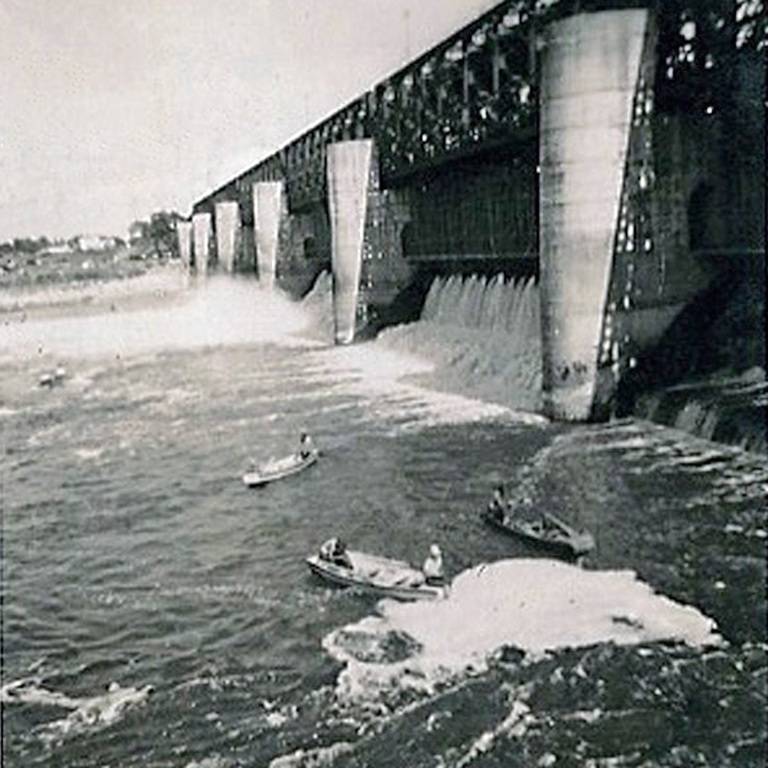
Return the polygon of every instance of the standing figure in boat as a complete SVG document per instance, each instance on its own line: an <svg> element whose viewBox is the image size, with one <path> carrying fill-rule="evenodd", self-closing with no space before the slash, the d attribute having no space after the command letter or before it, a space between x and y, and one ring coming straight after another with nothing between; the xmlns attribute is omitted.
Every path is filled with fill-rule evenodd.
<svg viewBox="0 0 768 768"><path fill-rule="evenodd" d="M304 432L300 435L299 457L303 460L308 459L315 451L314 445L311 437L308 433Z"/></svg>
<svg viewBox="0 0 768 768"><path fill-rule="evenodd" d="M353 565L352 562L346 550L346 545L341 539L334 537L323 543L320 548L319 555L321 559L339 566L352 569Z"/></svg>
<svg viewBox="0 0 768 768"><path fill-rule="evenodd" d="M505 495L504 485L498 485L494 490L492 497L488 505L488 511L492 517L500 522L504 522L506 518L506 514L508 509L508 504Z"/></svg>
<svg viewBox="0 0 768 768"><path fill-rule="evenodd" d="M431 545L429 554L424 563L422 569L425 579L426 584L430 586L442 586L445 580L442 554L439 546L436 543Z"/></svg>

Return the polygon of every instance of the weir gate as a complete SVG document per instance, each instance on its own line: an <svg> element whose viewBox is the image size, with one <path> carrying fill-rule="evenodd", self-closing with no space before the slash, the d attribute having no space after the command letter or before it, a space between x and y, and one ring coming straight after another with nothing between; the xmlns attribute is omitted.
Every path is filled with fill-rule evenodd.
<svg viewBox="0 0 768 768"><path fill-rule="evenodd" d="M269 157L195 203L190 223L179 226L180 252L195 270L257 271L262 282L302 296L322 271L332 269L336 343L347 343L384 324L414 317L433 276L448 273L537 276L541 298L544 403L554 418L584 420L603 414L620 380L661 337L684 308L745 259L764 260L765 193L764 68L766 25L763 0L519 0L498 5Z"/></svg>

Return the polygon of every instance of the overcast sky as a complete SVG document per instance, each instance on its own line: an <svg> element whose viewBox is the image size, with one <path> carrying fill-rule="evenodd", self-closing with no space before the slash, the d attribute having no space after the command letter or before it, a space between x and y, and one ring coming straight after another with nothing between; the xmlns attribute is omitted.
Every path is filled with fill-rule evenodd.
<svg viewBox="0 0 768 768"><path fill-rule="evenodd" d="M0 237L89 233L122 234L130 222L162 207L188 213L194 200L285 144L290 139L495 4L499 0L119 0L0 0Z"/></svg>

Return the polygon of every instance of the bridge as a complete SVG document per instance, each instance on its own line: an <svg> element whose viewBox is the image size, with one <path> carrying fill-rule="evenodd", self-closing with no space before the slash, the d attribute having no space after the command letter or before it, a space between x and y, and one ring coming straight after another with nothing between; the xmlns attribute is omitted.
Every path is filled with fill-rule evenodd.
<svg viewBox="0 0 768 768"><path fill-rule="evenodd" d="M763 105L766 26L763 0L506 0L283 147L195 203L190 221L179 226L180 253L195 270L255 271L266 286L276 283L300 296L322 270L333 269L336 343L347 343L394 317L434 275L448 272L534 274L541 289L544 398L550 416L579 420L599 416L621 379L691 301L717 279L730 260L762 250L765 221Z"/></svg>

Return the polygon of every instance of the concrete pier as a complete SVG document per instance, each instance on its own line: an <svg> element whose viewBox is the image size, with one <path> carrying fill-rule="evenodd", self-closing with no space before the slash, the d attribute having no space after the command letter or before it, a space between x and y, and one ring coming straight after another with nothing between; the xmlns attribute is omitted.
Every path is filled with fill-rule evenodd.
<svg viewBox="0 0 768 768"><path fill-rule="evenodd" d="M283 182L260 182L253 185L253 199L254 237L256 245L256 257L258 277L261 285L268 290L273 290L275 280L278 251L279 236L283 204Z"/></svg>
<svg viewBox="0 0 768 768"><path fill-rule="evenodd" d="M335 143L328 146L327 161L328 200L331 225L331 251L333 278L333 301L335 340L336 344L350 344L354 339L356 327L357 307L362 260L367 201L373 144L368 138Z"/></svg>
<svg viewBox="0 0 768 768"><path fill-rule="evenodd" d="M611 273L635 93L649 12L643 8L579 14L551 24L546 31L541 75L540 116L540 266L543 349L543 394L545 411L554 418L566 420L590 419L594 401L600 339Z"/></svg>
<svg viewBox="0 0 768 768"><path fill-rule="evenodd" d="M237 261L237 257L240 240L240 217L239 206L236 201L224 201L215 203L215 217L216 251L219 268L227 272L234 272Z"/></svg>
<svg viewBox="0 0 768 768"><path fill-rule="evenodd" d="M198 275L204 276L207 272L210 253L211 221L211 215L208 213L195 213L192 218L193 240L193 252L195 269Z"/></svg>
<svg viewBox="0 0 768 768"><path fill-rule="evenodd" d="M176 230L179 258L185 270L190 270L192 259L192 222L185 220L177 220L176 225Z"/></svg>

